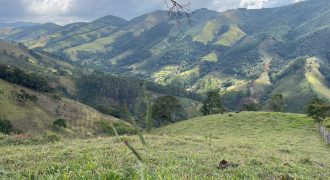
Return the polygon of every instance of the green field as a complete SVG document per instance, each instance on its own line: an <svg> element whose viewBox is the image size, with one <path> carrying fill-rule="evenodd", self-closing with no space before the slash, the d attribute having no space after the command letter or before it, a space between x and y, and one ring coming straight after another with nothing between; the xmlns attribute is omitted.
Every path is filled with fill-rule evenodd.
<svg viewBox="0 0 330 180"><path fill-rule="evenodd" d="M125 179L130 178L138 180L143 173L144 179L282 179L326 179L330 177L330 147L323 142L312 120L303 115L259 112L255 113L242 112L196 118L158 129L154 129L151 134L144 136L148 146L142 146L137 136L123 136L139 154L143 160L142 165L126 146L115 138L107 137L102 137L90 139L63 139L59 142L45 144L36 142L26 144L23 140L21 145L12 145L13 141L8 141L8 136L0 136L0 175L2 179L11 178L15 179L22 178L34 179L40 177L48 179ZM222 169L217 167L221 160L227 160L232 166Z"/></svg>

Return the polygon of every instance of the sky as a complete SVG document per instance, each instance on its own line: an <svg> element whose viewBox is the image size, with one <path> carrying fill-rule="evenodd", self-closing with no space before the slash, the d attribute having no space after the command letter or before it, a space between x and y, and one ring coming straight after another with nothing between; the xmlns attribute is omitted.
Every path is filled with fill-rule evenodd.
<svg viewBox="0 0 330 180"><path fill-rule="evenodd" d="M121 17L128 20L137 16L160 9L167 9L168 6L166 2L171 0L0 0L0 22L11 22L24 21L44 23L47 22L51 22L59 24L66 24L79 21L89 21L108 15L113 15ZM275 7L290 4L301 0L177 0L185 5L189 1L191 10L202 8L206 8L218 11L223 11L240 7L241 8L252 8Z"/></svg>

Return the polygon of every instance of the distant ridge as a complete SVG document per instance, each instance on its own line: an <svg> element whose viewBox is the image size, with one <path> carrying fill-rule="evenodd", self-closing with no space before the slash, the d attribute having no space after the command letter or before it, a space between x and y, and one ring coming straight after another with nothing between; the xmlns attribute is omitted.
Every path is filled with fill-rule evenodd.
<svg viewBox="0 0 330 180"><path fill-rule="evenodd" d="M40 24L41 23L27 22L18 22L2 23L0 21L0 28L17 28L22 27L35 26Z"/></svg>

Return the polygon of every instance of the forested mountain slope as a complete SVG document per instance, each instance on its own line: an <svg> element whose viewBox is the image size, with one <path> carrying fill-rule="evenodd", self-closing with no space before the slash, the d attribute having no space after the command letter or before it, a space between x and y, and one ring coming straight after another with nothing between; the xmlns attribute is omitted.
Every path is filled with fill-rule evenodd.
<svg viewBox="0 0 330 180"><path fill-rule="evenodd" d="M201 93L211 89L220 88L224 94L228 94L225 101L236 110L249 99L255 100L261 103L266 103L267 97L276 92L284 94L287 101L286 111L302 112L305 102L317 95L330 99L328 92L330 85L330 52L327 48L330 44L330 2L326 0L309 0L282 7L258 9L251 10L243 9L232 10L221 13L204 9L194 11L191 15L192 22L188 24L184 22L178 24L175 18L169 16L163 11L158 11L138 17L128 21L112 16L104 17L89 23L77 23L61 26L47 24L30 27L0 30L0 37L24 43L28 47L46 51L71 63L86 71L100 70L117 74L135 76L148 79L161 84L178 85L188 90ZM304 97L302 102L292 102L299 96ZM286 86L294 81L296 86ZM312 74L308 63L312 64Z"/></svg>

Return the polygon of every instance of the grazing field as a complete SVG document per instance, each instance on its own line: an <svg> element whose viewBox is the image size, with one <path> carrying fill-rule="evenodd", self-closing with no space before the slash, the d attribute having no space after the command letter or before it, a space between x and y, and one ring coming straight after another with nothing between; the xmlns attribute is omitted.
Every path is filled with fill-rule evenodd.
<svg viewBox="0 0 330 180"><path fill-rule="evenodd" d="M14 140L8 142L9 137L4 135L0 136L0 175L1 179L12 178L27 178L34 179L40 177L52 179L125 179L129 178L140 179L142 175L144 179L267 179L328 179L330 175L330 147L323 142L312 120L303 115L259 112L255 113L242 112L196 118L153 130L149 135L145 135L146 146L142 145L137 136L128 136L120 137L130 144L142 159L142 163L138 161L137 157L125 144L114 137L102 137L90 139L63 139L59 142L47 143L20 141L22 145L13 145Z"/></svg>

